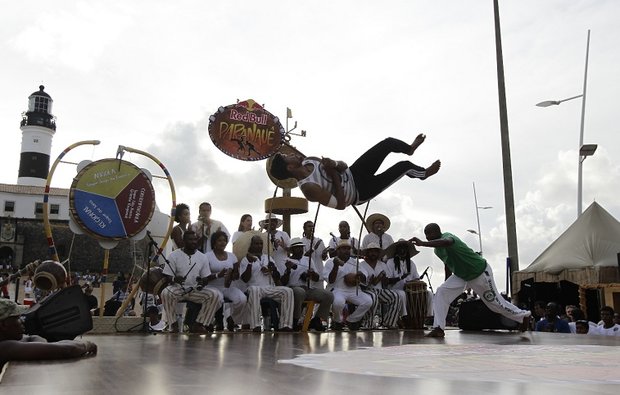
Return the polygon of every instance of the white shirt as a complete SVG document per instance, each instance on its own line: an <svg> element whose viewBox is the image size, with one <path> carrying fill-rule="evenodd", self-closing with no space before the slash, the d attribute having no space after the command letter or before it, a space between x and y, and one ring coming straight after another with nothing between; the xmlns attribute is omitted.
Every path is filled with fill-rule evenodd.
<svg viewBox="0 0 620 395"><path fill-rule="evenodd" d="M205 237L202 247L203 252L205 253L212 250L211 245L211 241L210 239L212 234L219 230L223 231L230 239L230 234L226 227L219 220L210 219L210 226L205 225L203 230L201 230L204 223L200 220L196 222L191 225L191 229L195 232L198 238Z"/></svg>
<svg viewBox="0 0 620 395"><path fill-rule="evenodd" d="M199 251L195 251L195 253L191 255L187 255L183 249L178 249L171 252L168 256L169 266L166 262L164 266L163 273L173 277L178 276L185 277L184 286L194 286L197 284L196 277L205 278L211 274L207 257Z"/></svg>
<svg viewBox="0 0 620 395"><path fill-rule="evenodd" d="M369 288L378 289L383 289L382 282L378 282L377 284L371 284L371 277L377 277L383 271L387 274L387 267L385 263L381 261L377 262L374 269L364 260L360 262L360 267L367 273L367 280L366 284Z"/></svg>
<svg viewBox="0 0 620 395"><path fill-rule="evenodd" d="M288 247L290 244L290 236L284 231L277 230L273 235L268 234L268 239L271 244L269 247L270 251L274 252L273 258L275 263L282 266L288 257L288 253L284 246ZM280 240L281 242L280 246L274 250L273 240Z"/></svg>
<svg viewBox="0 0 620 395"><path fill-rule="evenodd" d="M357 288L355 286L351 287L345 284L344 279L345 275L351 273L357 273L356 266L357 266L356 261L353 257L348 259L343 266L339 267L334 283L329 283L328 288L334 287L334 289L351 291ZM325 281L329 281L329 275L332 270L334 266L334 257L325 262L323 273L323 277ZM359 270L361 272L368 276L368 274L360 265Z"/></svg>
<svg viewBox="0 0 620 395"><path fill-rule="evenodd" d="M237 260L236 256L230 252L226 252L227 258L223 261L218 259L213 251L209 251L206 255L209 263L210 271L217 276L223 269L232 269ZM218 288L225 288L225 277L216 277L216 279L209 281L208 286Z"/></svg>
<svg viewBox="0 0 620 395"><path fill-rule="evenodd" d="M597 324L593 322L589 321L588 322L589 326L588 335L597 335L598 331ZM570 322L568 323L571 333L576 334L576 322Z"/></svg>
<svg viewBox="0 0 620 395"><path fill-rule="evenodd" d="M246 288L241 290L245 291L249 286L256 286L265 287L274 286L273 280L270 274L264 274L260 269L268 266L269 260L267 255L263 254L259 259L251 263L251 276L249 280L246 284ZM245 256L240 263L240 275L243 275L247 268L250 263Z"/></svg>
<svg viewBox="0 0 620 395"><path fill-rule="evenodd" d="M418 280L420 276L418 272L415 264L413 260L411 259L410 271L405 278L401 280L389 287L391 289L400 290L404 290L404 283L414 280ZM386 263L387 269L386 273L388 278L402 277L402 275L406 273L407 270L406 263L402 261L400 263L400 270L397 270L395 265L394 258L390 258Z"/></svg>
<svg viewBox="0 0 620 395"><path fill-rule="evenodd" d="M297 269L292 269L289 277L289 281L287 285L290 287L299 286L305 286L307 285L306 281L301 280L301 275L308 272L309 257L304 256L299 260L291 258L288 258L288 260L297 264ZM314 262L310 263L311 269L309 270L316 272L315 267L316 267ZM283 269L279 268L280 272L284 273L285 268ZM314 282L311 281L311 286L313 289ZM318 272L320 278L321 272Z"/></svg>
<svg viewBox="0 0 620 395"><path fill-rule="evenodd" d="M613 326L609 328L604 328L604 324L599 324L596 328L596 334L600 335L609 336L620 336L620 325L616 324Z"/></svg>
<svg viewBox="0 0 620 395"><path fill-rule="evenodd" d="M386 249L390 245L394 243L392 236L386 233L385 233L380 236L374 233L368 233L363 239L362 244L362 248L365 249L372 242L377 243L382 249Z"/></svg>

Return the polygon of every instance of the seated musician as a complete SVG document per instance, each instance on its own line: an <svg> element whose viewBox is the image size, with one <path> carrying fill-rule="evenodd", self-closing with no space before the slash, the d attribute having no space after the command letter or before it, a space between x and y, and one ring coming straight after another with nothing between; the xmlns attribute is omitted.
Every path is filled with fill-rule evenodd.
<svg viewBox="0 0 620 395"><path fill-rule="evenodd" d="M361 266L358 268L355 259L351 257L351 244L346 240L341 240L336 248L336 256L326 261L323 273L323 278L327 280L328 284L327 288L332 290L334 297L332 305L332 330L340 331L344 330L343 317L342 313L346 303L350 303L356 305L355 311L347 317L347 322L348 330L355 331L360 329L362 319L368 311L372 309L375 303L371 294L358 290L358 284L365 283L367 278L367 274Z"/></svg>
<svg viewBox="0 0 620 395"><path fill-rule="evenodd" d="M280 308L279 331L292 331L294 303L294 294L292 289L288 287L282 286L280 280L281 276L274 262L270 261L269 256L262 253L263 249L263 241L261 237L257 235L252 237L250 246L245 257L241 261L240 266L241 280L248 285L247 292L248 296L247 305L250 326L254 332L260 332L261 299L266 298L270 298L280 303Z"/></svg>
<svg viewBox="0 0 620 395"><path fill-rule="evenodd" d="M165 288L161 293L161 297L164 307L167 322L171 332L180 332L176 320L176 311L177 303L183 301L190 301L202 305L195 322L190 327L190 333L204 333L208 332L205 326L210 324L213 320L215 313L223 304L223 295L218 289L202 287L207 284L205 280L211 275L208 259L206 255L197 250L198 240L195 231L189 230L183 234L184 247L171 252L162 272L172 279L173 283Z"/></svg>
<svg viewBox="0 0 620 395"><path fill-rule="evenodd" d="M404 239L400 239L395 243L389 246L385 251L385 256L387 259L386 265L387 265L388 288L398 293L400 298L403 303L402 316L407 317L407 296L405 290L405 284L411 281L420 280L420 276L412 257L419 253L414 244ZM432 291L427 290L426 300L427 302L426 310L429 317L432 313L432 301L433 295Z"/></svg>
<svg viewBox="0 0 620 395"><path fill-rule="evenodd" d="M43 338L39 336L32 336L24 335L24 326L22 322L21 315L27 313L30 307L19 305L7 299L2 298L0 301L0 370L7 361L32 361L76 358L95 355L97 352L97 345L89 341L73 340L65 340L57 342L49 343Z"/></svg>
<svg viewBox="0 0 620 395"><path fill-rule="evenodd" d="M401 315L403 302L397 292L387 289L388 281L387 273L388 269L385 263L379 260L379 258L383 251L376 242L370 242L363 251L364 256L364 260L360 262L360 267L368 274L367 285L365 291L373 294L378 303L385 306L386 310L382 315L382 319L381 326L390 329L398 329L398 321ZM375 311L371 308L364 318L366 322L365 327L373 328L374 324Z"/></svg>

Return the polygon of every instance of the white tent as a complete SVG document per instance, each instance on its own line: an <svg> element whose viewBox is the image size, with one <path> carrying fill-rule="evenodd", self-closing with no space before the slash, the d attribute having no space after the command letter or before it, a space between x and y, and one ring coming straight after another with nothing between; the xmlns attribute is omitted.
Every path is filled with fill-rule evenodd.
<svg viewBox="0 0 620 395"><path fill-rule="evenodd" d="M571 226L525 269L514 273L513 280L513 293L519 292L522 281L533 278L535 282L557 282L565 280L581 285L619 282L617 253L620 253L620 222L594 201Z"/></svg>

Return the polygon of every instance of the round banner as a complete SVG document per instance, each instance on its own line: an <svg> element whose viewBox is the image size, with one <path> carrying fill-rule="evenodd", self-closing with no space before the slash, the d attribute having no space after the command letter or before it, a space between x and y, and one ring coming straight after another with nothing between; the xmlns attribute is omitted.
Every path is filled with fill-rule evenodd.
<svg viewBox="0 0 620 395"><path fill-rule="evenodd" d="M71 216L81 229L87 233L101 240L118 240L132 237L142 231L150 221L155 208L155 196L152 184L148 176L140 169L132 163L115 159L104 159L89 164L82 169L74 179L70 189L69 203Z"/></svg>
<svg viewBox="0 0 620 395"><path fill-rule="evenodd" d="M285 131L278 118L273 115L253 100L249 99L226 107L220 107L216 113L209 117L209 135L216 147L229 156L238 159L248 161L262 160L271 156L278 151L284 140Z"/></svg>

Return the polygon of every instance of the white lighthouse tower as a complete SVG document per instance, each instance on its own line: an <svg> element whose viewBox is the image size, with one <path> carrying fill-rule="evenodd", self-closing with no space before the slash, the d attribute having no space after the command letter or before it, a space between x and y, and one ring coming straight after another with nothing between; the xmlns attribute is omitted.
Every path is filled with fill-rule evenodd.
<svg viewBox="0 0 620 395"><path fill-rule="evenodd" d="M55 117L51 114L53 100L44 90L44 86L40 85L38 90L29 96L28 112L22 113L21 129L22 133L21 154L17 185L39 186L45 186L49 170L52 139L55 133L56 128Z"/></svg>

